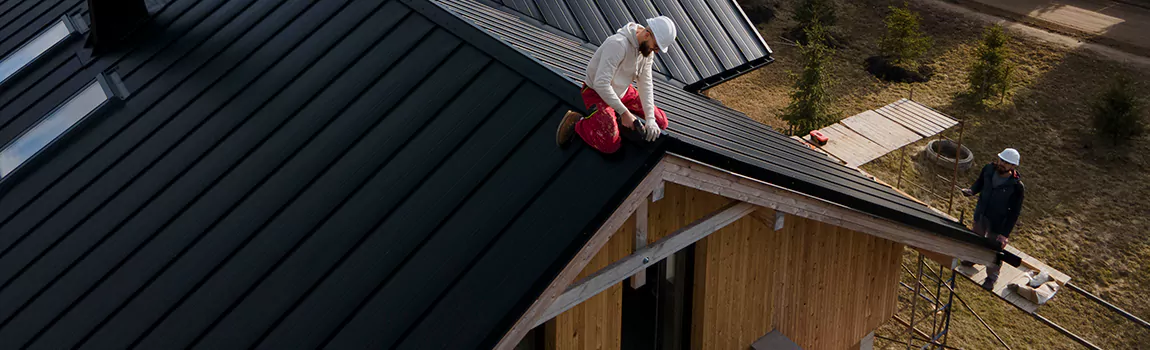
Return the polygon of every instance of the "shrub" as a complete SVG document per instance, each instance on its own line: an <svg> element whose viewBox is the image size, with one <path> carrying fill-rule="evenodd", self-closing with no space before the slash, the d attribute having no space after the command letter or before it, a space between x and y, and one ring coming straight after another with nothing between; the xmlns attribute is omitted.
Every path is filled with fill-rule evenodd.
<svg viewBox="0 0 1150 350"><path fill-rule="evenodd" d="M891 13L884 20L886 29L879 41L879 47L882 55L889 57L893 64L911 68L916 64L918 60L932 45L932 39L924 34L920 28L920 16L909 9L909 5L905 3L902 8L890 6Z"/></svg>
<svg viewBox="0 0 1150 350"><path fill-rule="evenodd" d="M800 0L794 12L793 19L799 24L795 29L796 33L802 36L797 38L799 42L805 43L809 40L806 36L807 31L817 24L823 29L836 24L837 20L836 12L833 5L832 0ZM826 39L825 35L822 39Z"/></svg>
<svg viewBox="0 0 1150 350"><path fill-rule="evenodd" d="M791 127L792 134L804 134L812 130L820 128L834 121L835 115L830 109L832 100L829 90L832 80L827 71L833 51L825 44L826 36L825 30L817 21L805 32L809 42L800 45L801 58L803 67L801 72L797 75L791 74L794 80L793 89L790 94L791 102L785 109L782 117Z"/></svg>
<svg viewBox="0 0 1150 350"><path fill-rule="evenodd" d="M990 97L998 97L1005 98L1010 86L1011 74L1013 67L1009 60L1010 52L1007 46L1009 37L1003 32L1001 25L995 25L985 30L980 44L976 52L976 58L973 64L968 78L970 95L980 103Z"/></svg>
<svg viewBox="0 0 1150 350"><path fill-rule="evenodd" d="M1145 131L1145 125L1141 114L1143 106L1133 82L1125 78L1116 80L1093 104L1094 114L1094 127L1100 136L1110 139L1116 145L1141 134Z"/></svg>

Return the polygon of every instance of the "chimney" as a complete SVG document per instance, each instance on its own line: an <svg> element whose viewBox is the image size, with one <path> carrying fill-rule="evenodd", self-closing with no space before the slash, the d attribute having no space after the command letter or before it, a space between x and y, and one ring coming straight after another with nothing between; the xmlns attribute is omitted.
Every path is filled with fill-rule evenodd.
<svg viewBox="0 0 1150 350"><path fill-rule="evenodd" d="M134 30L147 21L149 14L144 0L87 0L89 6L91 31L85 46L91 47L96 54L113 50L121 43L128 39Z"/></svg>

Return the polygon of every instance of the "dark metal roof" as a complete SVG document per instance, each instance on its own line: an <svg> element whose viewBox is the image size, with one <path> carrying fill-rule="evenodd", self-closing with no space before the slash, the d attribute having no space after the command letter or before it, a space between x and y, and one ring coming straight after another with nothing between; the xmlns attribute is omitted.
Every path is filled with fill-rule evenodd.
<svg viewBox="0 0 1150 350"><path fill-rule="evenodd" d="M471 0L440 1L456 15L423 0L204 0L161 3L146 33L133 36L135 45L93 57L73 39L0 87L0 143L6 143L100 73L116 71L132 95L71 132L54 148L0 183L0 348L40 347L261 348L482 348L494 344L665 151L671 151L867 212L950 234L961 230L920 206L718 103L667 82L657 83L658 103L672 116L671 136L649 147L625 147L620 154L605 157L587 147L554 148L552 135L563 111L582 108L576 84L594 47ZM85 12L84 0L0 1L0 52L7 52L61 16Z"/></svg>
<svg viewBox="0 0 1150 350"><path fill-rule="evenodd" d="M645 24L644 19L662 15L670 17L678 26L677 44L666 55L659 55L655 69L688 86L688 90L697 91L769 63L771 51L738 5L735 0L491 0L498 4L496 8L531 18L596 46L629 22Z"/></svg>
<svg viewBox="0 0 1150 350"><path fill-rule="evenodd" d="M580 104L575 86L543 66L431 4L420 0L326 0L320 1L204 0L172 2L155 14L153 28L130 48L82 60L82 40L73 40L0 89L0 143L5 143L100 72L116 70L133 94L69 135L57 149L2 181L8 186L0 195L0 348L187 348L330 348L473 349L493 345L611 211L651 168L661 146L630 148L607 158L586 147L555 148L553 134L562 113ZM22 1L44 9L19 30L0 35L0 48L6 48L82 4L78 0Z"/></svg>
<svg viewBox="0 0 1150 350"><path fill-rule="evenodd" d="M686 91L666 82L656 81L656 104L667 112L670 120L668 150L733 171L848 207L965 241L981 244L982 240L974 235L964 226L899 193L890 187L871 180L855 170L845 167L754 120L707 97ZM585 65L593 53L593 47L550 32L513 15L495 9L477 0L431 0L552 69L576 85L582 80Z"/></svg>

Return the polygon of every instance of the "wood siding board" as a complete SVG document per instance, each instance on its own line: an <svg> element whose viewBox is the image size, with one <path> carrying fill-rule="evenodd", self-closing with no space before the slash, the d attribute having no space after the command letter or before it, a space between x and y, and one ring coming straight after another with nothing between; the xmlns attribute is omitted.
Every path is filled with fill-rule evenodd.
<svg viewBox="0 0 1150 350"><path fill-rule="evenodd" d="M902 248L892 244L880 248L874 244L882 240L868 235L797 217L789 217L783 231L774 231L755 220L740 220L696 243L696 278L691 348L702 349L743 348L773 328L779 328L806 348L842 348L856 343L861 336L886 320L868 317L868 313L877 314L889 304L885 299L894 297L894 280L888 279L884 282L867 283L869 271L879 272L897 269L896 261L888 259L891 250ZM679 215L690 218L713 207L713 195L689 189L683 194L672 189L667 192L666 202L682 195L688 202ZM856 290L843 290L842 283L856 283ZM757 300L770 301L760 308ZM654 207L653 213L669 207ZM828 332L832 328L843 332Z"/></svg>
<svg viewBox="0 0 1150 350"><path fill-rule="evenodd" d="M659 161L633 190L581 247L572 260L566 263L556 277L554 277L541 294L513 324L511 330L502 335L496 346L499 349L508 349L514 346L525 333L535 325L537 320L566 289L569 284L577 279L578 275L603 245L607 244L608 241L619 228L624 227L626 221L638 206L640 201L647 201L651 190L662 182L661 176L664 165Z"/></svg>
<svg viewBox="0 0 1150 350"><path fill-rule="evenodd" d="M827 204L801 195L775 189L770 185L719 170L679 157L666 158L667 167L664 180L684 184L700 190L723 195L734 199L747 201L762 206L852 229L861 230L873 235L910 244L934 251L947 252L952 255L963 256L965 260L991 262L993 254L989 249L960 241L913 229L880 219L860 214L849 209Z"/></svg>

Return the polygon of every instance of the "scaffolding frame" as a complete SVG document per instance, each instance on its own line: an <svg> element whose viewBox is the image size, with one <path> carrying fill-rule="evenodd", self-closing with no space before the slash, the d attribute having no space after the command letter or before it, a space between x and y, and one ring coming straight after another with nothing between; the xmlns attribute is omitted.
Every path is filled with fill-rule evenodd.
<svg viewBox="0 0 1150 350"><path fill-rule="evenodd" d="M907 349L956 349L947 345L951 316L956 295L955 290L957 284L956 273L951 269L949 277L944 279L946 267L939 264L937 273L931 273L932 267L927 264L924 254L916 252L917 258L917 273L911 270L906 264L902 264L903 269L913 278L912 285L899 281L900 301L904 292L909 292L909 305L900 305L896 310L894 319L904 327L905 331L892 337L882 337L882 339L905 345ZM910 313L905 319L901 316L906 312ZM923 303L920 307L920 298Z"/></svg>

